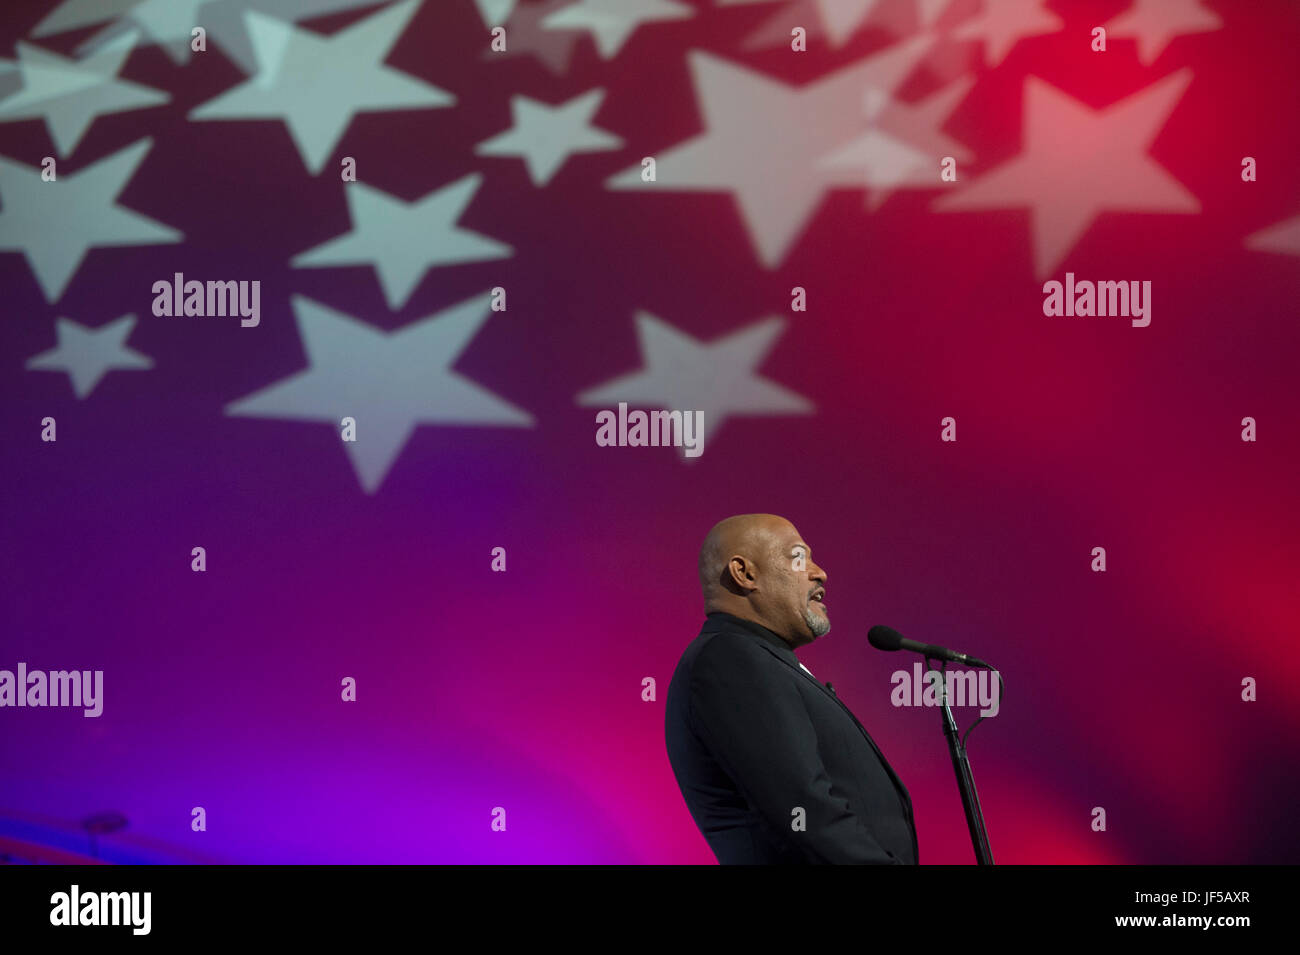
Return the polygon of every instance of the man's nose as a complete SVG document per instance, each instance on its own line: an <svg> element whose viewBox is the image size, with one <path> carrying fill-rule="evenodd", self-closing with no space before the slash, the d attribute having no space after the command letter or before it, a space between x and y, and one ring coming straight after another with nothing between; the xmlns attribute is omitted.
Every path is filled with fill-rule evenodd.
<svg viewBox="0 0 1300 955"><path fill-rule="evenodd" d="M809 573L810 579L817 581L824 587L827 579L827 573L819 566L814 563L810 564Z"/></svg>

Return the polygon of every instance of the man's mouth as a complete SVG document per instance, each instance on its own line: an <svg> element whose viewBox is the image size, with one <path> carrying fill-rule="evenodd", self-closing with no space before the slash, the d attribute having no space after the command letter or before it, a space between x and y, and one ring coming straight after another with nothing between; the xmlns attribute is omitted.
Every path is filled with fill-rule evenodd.
<svg viewBox="0 0 1300 955"><path fill-rule="evenodd" d="M817 603L821 606L824 612L828 612L824 602L825 590L818 590L813 592L809 599L810 602Z"/></svg>

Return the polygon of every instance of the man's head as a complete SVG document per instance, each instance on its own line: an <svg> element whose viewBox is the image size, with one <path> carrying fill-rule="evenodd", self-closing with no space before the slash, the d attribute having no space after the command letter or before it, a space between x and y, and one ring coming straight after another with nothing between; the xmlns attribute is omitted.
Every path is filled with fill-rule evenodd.
<svg viewBox="0 0 1300 955"><path fill-rule="evenodd" d="M826 573L812 561L811 550L790 521L772 514L749 514L730 517L718 523L710 531L700 549L698 570L705 604L705 612L724 611L766 626L795 647L808 644L831 630L828 613L820 598L825 589Z"/></svg>

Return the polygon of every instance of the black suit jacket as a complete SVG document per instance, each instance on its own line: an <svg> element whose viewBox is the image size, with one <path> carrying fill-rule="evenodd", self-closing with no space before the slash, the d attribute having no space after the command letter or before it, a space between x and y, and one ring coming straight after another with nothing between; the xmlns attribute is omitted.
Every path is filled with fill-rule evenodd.
<svg viewBox="0 0 1300 955"><path fill-rule="evenodd" d="M709 613L700 634L685 650L671 680L666 701L665 728L668 756L685 801L700 830L721 864L824 863L915 864L919 860L910 796L870 736L835 693L802 669L790 645L769 629L729 614ZM806 831L794 829L796 806L806 811Z"/></svg>

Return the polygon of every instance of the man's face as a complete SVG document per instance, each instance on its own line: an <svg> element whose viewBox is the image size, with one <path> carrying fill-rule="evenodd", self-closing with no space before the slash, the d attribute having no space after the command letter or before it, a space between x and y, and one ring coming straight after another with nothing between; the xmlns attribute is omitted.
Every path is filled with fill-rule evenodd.
<svg viewBox="0 0 1300 955"><path fill-rule="evenodd" d="M775 532L776 555L763 579L764 615L770 619L769 628L783 636L795 646L803 646L828 633L831 626L826 606L823 599L827 574L812 560L811 549L792 525L787 524Z"/></svg>

